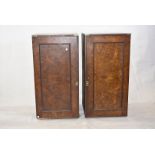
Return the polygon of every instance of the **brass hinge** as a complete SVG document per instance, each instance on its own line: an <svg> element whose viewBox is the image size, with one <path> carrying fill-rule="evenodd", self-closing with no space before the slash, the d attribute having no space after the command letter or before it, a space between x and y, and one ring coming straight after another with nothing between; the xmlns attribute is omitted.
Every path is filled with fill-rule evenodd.
<svg viewBox="0 0 155 155"><path fill-rule="evenodd" d="M85 84L87 87L89 85L89 81L86 81Z"/></svg>

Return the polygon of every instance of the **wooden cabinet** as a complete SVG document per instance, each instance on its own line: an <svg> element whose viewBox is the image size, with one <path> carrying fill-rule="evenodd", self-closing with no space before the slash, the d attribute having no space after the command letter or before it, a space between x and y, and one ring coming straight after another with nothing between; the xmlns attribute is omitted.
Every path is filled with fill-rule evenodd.
<svg viewBox="0 0 155 155"><path fill-rule="evenodd" d="M107 34L93 35L82 35L83 53L83 105L86 117L109 116L127 116L128 94L129 69L130 38L130 34Z"/></svg>
<svg viewBox="0 0 155 155"><path fill-rule="evenodd" d="M79 84L78 77L78 36L74 35L35 35L32 37L33 45L34 69L35 77L35 83L36 105L36 114L38 118L61 118L78 117L79 115L78 95L79 89L78 82Z"/></svg>

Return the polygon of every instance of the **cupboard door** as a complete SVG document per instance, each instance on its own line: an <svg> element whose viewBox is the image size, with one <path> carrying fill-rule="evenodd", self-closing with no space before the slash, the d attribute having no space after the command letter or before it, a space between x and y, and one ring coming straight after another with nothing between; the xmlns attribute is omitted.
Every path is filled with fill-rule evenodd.
<svg viewBox="0 0 155 155"><path fill-rule="evenodd" d="M85 67L84 65L85 71L85 75L84 79L85 83L85 97L84 101L85 113L86 117L101 116L127 116L128 90L129 66L129 53L130 39L130 35L124 34L126 35L116 35L87 35L84 40L85 40Z"/></svg>
<svg viewBox="0 0 155 155"><path fill-rule="evenodd" d="M61 118L74 117L78 117L79 112L78 111L78 40L77 36L33 36L33 42L34 62L35 78L36 100L36 110L38 118Z"/></svg>

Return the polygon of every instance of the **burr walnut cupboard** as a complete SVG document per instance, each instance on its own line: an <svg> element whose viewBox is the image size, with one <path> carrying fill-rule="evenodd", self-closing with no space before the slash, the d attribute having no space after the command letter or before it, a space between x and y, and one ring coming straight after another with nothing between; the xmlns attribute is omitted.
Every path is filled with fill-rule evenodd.
<svg viewBox="0 0 155 155"><path fill-rule="evenodd" d="M34 65L35 83L36 105L36 114L38 118L62 118L77 117L79 116L78 93L79 90L78 85L78 36L74 35L32 35L33 49Z"/></svg>
<svg viewBox="0 0 155 155"><path fill-rule="evenodd" d="M82 35L83 53L83 105L86 117L109 116L127 116L128 94L129 69L130 38L130 34L107 34L93 35Z"/></svg>

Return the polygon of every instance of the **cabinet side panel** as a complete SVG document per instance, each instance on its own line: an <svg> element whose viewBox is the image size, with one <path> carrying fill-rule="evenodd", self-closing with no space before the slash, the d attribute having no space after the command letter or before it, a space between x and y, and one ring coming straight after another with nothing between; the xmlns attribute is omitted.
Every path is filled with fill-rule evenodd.
<svg viewBox="0 0 155 155"><path fill-rule="evenodd" d="M82 103L84 111L85 111L85 36L86 35L82 34Z"/></svg>
<svg viewBox="0 0 155 155"><path fill-rule="evenodd" d="M41 111L41 106L39 105L43 104L41 102L41 84L40 73L40 69L39 65L40 67L39 54L39 46L38 41L36 37L32 37L33 52L33 56L34 70L34 74L35 90L35 94L36 110L36 114L38 117Z"/></svg>

